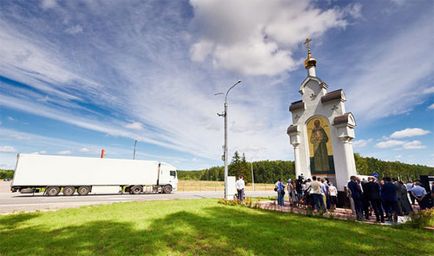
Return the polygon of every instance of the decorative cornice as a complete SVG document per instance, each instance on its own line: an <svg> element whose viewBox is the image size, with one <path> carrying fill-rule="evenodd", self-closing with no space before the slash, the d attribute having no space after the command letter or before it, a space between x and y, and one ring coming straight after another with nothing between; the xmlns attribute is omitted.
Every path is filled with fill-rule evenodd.
<svg viewBox="0 0 434 256"><path fill-rule="evenodd" d="M297 125L290 125L287 129L287 133L288 135L292 134L297 133L299 132L298 127Z"/></svg>
<svg viewBox="0 0 434 256"><path fill-rule="evenodd" d="M291 103L290 108L289 106L289 111L292 112L300 109L304 110L305 108L305 103L301 100L299 101L298 101Z"/></svg>
<svg viewBox="0 0 434 256"><path fill-rule="evenodd" d="M334 126L345 125L352 128L355 127L356 124L355 121L353 114L350 112L344 114L343 115L337 116L334 118L333 123Z"/></svg>
<svg viewBox="0 0 434 256"><path fill-rule="evenodd" d="M342 89L340 89L328 93L321 97L321 103L326 103L332 101L338 100L342 102L346 100Z"/></svg>

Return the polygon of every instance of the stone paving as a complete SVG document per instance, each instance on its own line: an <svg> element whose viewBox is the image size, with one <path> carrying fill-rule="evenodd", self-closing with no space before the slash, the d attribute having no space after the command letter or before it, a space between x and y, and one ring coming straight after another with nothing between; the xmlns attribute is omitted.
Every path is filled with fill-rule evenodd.
<svg viewBox="0 0 434 256"><path fill-rule="evenodd" d="M266 201L261 201L257 203L257 207L261 209L273 211L288 212L305 215L307 215L307 209L303 208L295 207L290 206L289 202L285 201L283 206L278 206L276 201L268 200ZM322 216L328 218L338 219L345 220L356 220L355 216L350 209L342 208L336 208L333 212L329 211L323 214ZM376 219L374 214L367 220L359 221L361 222L371 224L391 225L392 223L386 221L385 223L380 223L376 222ZM314 213L314 215L319 215L318 213Z"/></svg>

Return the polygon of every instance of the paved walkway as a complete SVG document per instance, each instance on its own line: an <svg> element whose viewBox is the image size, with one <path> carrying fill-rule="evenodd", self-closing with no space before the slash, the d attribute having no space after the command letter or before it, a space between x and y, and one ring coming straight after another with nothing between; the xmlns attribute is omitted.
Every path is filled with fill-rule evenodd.
<svg viewBox="0 0 434 256"><path fill-rule="evenodd" d="M293 207L292 208L288 202L284 202L284 206L278 206L276 201L262 201L258 202L258 207L265 210L285 212L290 212L305 215L307 215L307 209L303 208ZM329 211L323 214L323 217L346 220L356 220L355 215L353 215L351 209L342 208L338 208L331 212ZM369 219L368 220L361 221L365 223L374 224L391 225L390 222L381 223L377 223L374 213ZM317 213L314 214L317 215Z"/></svg>

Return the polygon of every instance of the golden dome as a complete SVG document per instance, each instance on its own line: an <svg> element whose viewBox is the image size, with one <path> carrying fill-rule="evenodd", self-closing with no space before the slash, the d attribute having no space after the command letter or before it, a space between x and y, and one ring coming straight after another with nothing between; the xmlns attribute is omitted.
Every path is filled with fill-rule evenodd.
<svg viewBox="0 0 434 256"><path fill-rule="evenodd" d="M308 38L306 38L305 44L308 51L307 56L304 62L304 65L306 69L309 69L311 67L316 67L316 59L312 57L310 46L310 43L312 40Z"/></svg>

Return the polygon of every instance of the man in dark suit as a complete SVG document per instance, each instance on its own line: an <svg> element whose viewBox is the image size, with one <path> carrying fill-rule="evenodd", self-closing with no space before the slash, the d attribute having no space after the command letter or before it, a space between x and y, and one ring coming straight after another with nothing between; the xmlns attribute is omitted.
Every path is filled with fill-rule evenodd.
<svg viewBox="0 0 434 256"><path fill-rule="evenodd" d="M368 183L366 184L366 188L364 191L374 211L376 218L377 223L381 220L382 224L384 221L384 215L381 203L381 188L379 184L377 183L373 177L369 177L368 179Z"/></svg>
<svg viewBox="0 0 434 256"><path fill-rule="evenodd" d="M360 185L357 181L357 177L353 176L351 176L348 185L348 189L352 190L351 191L351 195L354 201L355 209L356 213L356 217L359 221L363 220L363 210L362 191Z"/></svg>
<svg viewBox="0 0 434 256"><path fill-rule="evenodd" d="M392 183L392 181L390 177L384 177L383 180L384 180L384 184L382 188L381 193L384 209L385 210L388 221L392 221L392 214L393 216L393 221L396 222L397 220L397 215L399 211L398 207L397 194L397 190L396 186Z"/></svg>

